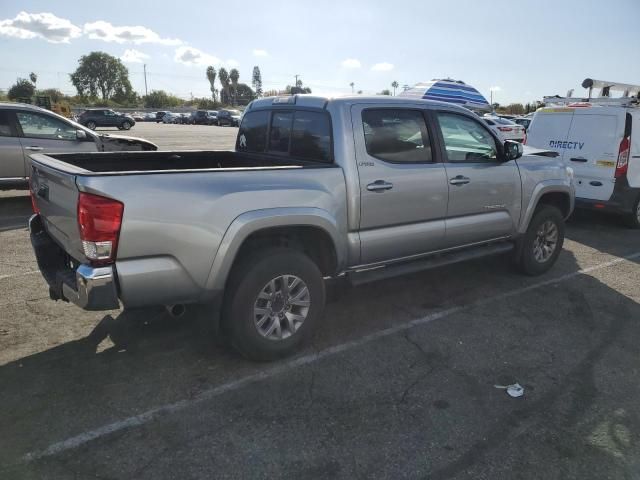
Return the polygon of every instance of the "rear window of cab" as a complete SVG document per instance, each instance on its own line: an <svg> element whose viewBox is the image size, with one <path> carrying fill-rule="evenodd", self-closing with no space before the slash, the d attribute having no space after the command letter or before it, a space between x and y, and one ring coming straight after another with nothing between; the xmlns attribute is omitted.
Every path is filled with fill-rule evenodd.
<svg viewBox="0 0 640 480"><path fill-rule="evenodd" d="M236 150L240 151L284 155L302 159L325 163L332 163L331 146L331 125L328 113L303 110L258 110L244 114L238 134L236 145Z"/></svg>

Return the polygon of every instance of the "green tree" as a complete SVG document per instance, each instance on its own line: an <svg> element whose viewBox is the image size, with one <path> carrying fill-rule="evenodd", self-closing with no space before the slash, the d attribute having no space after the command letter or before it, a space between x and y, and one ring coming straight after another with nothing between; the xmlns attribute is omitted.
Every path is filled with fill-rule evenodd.
<svg viewBox="0 0 640 480"><path fill-rule="evenodd" d="M233 90L233 104L235 105L237 101L237 90L239 78L239 72L236 68L232 68L229 73L229 77L231 81Z"/></svg>
<svg viewBox="0 0 640 480"><path fill-rule="evenodd" d="M348 85L350 85L352 92L353 94L354 92L354 88L355 84L356 83L352 82Z"/></svg>
<svg viewBox="0 0 640 480"><path fill-rule="evenodd" d="M31 99L35 92L35 85L28 80L23 78L18 78L16 82L9 90L7 95L10 100L16 100L24 98L27 99Z"/></svg>
<svg viewBox="0 0 640 480"><path fill-rule="evenodd" d="M298 78L296 86L293 86L287 85L284 93L287 94L293 95L298 94L308 94L312 93L311 89L308 87L303 87L303 82L300 78L299 80Z"/></svg>
<svg viewBox="0 0 640 480"><path fill-rule="evenodd" d="M206 72L206 77L210 84L210 89L212 94L212 98L215 104L217 97L217 89L215 88L216 72L215 68L212 66L208 66Z"/></svg>
<svg viewBox="0 0 640 480"><path fill-rule="evenodd" d="M29 78L30 80L34 85L35 86L37 82L38 76L36 73L32 72L29 74Z"/></svg>
<svg viewBox="0 0 640 480"><path fill-rule="evenodd" d="M391 84L391 86L393 89L393 94L395 97L396 93L396 89L399 87L399 83L397 81L393 81Z"/></svg>
<svg viewBox="0 0 640 480"><path fill-rule="evenodd" d="M243 83L239 83L236 88L237 88L237 101L238 105L246 105L256 98L256 94L247 84Z"/></svg>
<svg viewBox="0 0 640 480"><path fill-rule="evenodd" d="M144 106L148 108L154 108L175 107L180 105L183 103L182 99L168 93L163 90L152 90L147 96L143 97L144 102Z"/></svg>
<svg viewBox="0 0 640 480"><path fill-rule="evenodd" d="M509 113L517 115L520 115L525 113L525 108L522 104L518 103L511 103L513 104L509 104L506 108Z"/></svg>
<svg viewBox="0 0 640 480"><path fill-rule="evenodd" d="M221 85L220 99L221 103L226 104L230 104L230 93L229 74L226 69L223 67L219 69L218 75Z"/></svg>
<svg viewBox="0 0 640 480"><path fill-rule="evenodd" d="M252 85L255 92L256 97L260 97L263 95L262 82L261 73L259 67L260 66L254 66L252 76Z"/></svg>
<svg viewBox="0 0 640 480"><path fill-rule="evenodd" d="M50 98L53 103L56 103L64 100L68 102L68 97L59 90L55 88L48 88L50 89L38 90L37 94L41 96L46 96Z"/></svg>
<svg viewBox="0 0 640 480"><path fill-rule="evenodd" d="M390 96L391 94L390 90L388 89L384 89L377 95L383 95Z"/></svg>
<svg viewBox="0 0 640 480"><path fill-rule="evenodd" d="M102 100L117 99L129 99L132 95L133 91L128 76L128 70L120 60L104 52L92 52L88 55L83 55L79 60L79 67L70 76L71 81L80 96L87 97L85 96L96 97L101 96Z"/></svg>

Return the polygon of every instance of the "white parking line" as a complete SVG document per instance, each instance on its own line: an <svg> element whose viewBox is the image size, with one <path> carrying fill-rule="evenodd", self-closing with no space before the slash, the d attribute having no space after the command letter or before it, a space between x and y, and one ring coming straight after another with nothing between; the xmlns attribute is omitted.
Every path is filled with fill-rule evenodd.
<svg viewBox="0 0 640 480"><path fill-rule="evenodd" d="M0 275L0 280L12 278L40 273L40 271L38 270L33 270L35 271L30 271L12 274Z"/></svg>
<svg viewBox="0 0 640 480"><path fill-rule="evenodd" d="M202 392L195 397L156 407L140 414L129 417L80 434L59 442L53 443L44 450L28 453L22 459L27 462L55 455L65 451L77 448L87 443L118 431L145 424L160 416L177 412L197 404L219 396L227 392L237 390L249 384L276 376L291 370L366 344L374 340L389 336L464 311L496 301L516 296L541 287L566 281L578 276L619 264L629 260L640 258L640 251L631 255L625 256L558 277L538 282L531 285L506 292L462 306L457 306L416 319L411 321L369 334L358 339L331 347L316 353L308 354L285 362L266 369L262 371L212 388Z"/></svg>

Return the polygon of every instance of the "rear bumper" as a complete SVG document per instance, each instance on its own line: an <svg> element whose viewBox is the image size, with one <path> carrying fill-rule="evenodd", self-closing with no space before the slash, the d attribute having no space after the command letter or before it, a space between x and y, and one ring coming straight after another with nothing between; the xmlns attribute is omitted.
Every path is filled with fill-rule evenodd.
<svg viewBox="0 0 640 480"><path fill-rule="evenodd" d="M576 197L576 208L587 209L619 214L630 214L635 212L635 206L637 201L640 196L640 188L634 188L627 185L616 184L614 191L610 199L606 201L595 200Z"/></svg>
<svg viewBox="0 0 640 480"><path fill-rule="evenodd" d="M42 224L40 216L36 214L31 217L29 221L30 237L40 271L49 285L51 299L69 301L86 310L108 310L120 308L114 270L112 266L98 267L93 267L83 264L74 269L70 265L68 256L48 234Z"/></svg>

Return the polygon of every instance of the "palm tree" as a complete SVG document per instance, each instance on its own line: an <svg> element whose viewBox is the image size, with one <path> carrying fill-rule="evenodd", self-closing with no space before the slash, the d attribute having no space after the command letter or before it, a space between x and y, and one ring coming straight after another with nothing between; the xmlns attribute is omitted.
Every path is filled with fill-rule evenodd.
<svg viewBox="0 0 640 480"><path fill-rule="evenodd" d="M399 86L399 83L397 81L393 81L391 84L392 87L394 92L394 97L396 94L396 90Z"/></svg>
<svg viewBox="0 0 640 480"><path fill-rule="evenodd" d="M218 76L222 87L221 94L221 103L228 103L230 99L229 90L229 74L223 66L218 72Z"/></svg>
<svg viewBox="0 0 640 480"><path fill-rule="evenodd" d="M354 93L354 84L355 86L354 82L352 82L349 84L352 90L352 93Z"/></svg>
<svg viewBox="0 0 640 480"><path fill-rule="evenodd" d="M235 105L237 102L237 89L239 77L239 72L236 68L232 68L229 73L229 77L233 86L233 104Z"/></svg>
<svg viewBox="0 0 640 480"><path fill-rule="evenodd" d="M210 84L210 89L212 94L212 98L215 103L216 100L216 91L215 87L216 71L214 67L212 66L208 66L206 72L206 76Z"/></svg>

